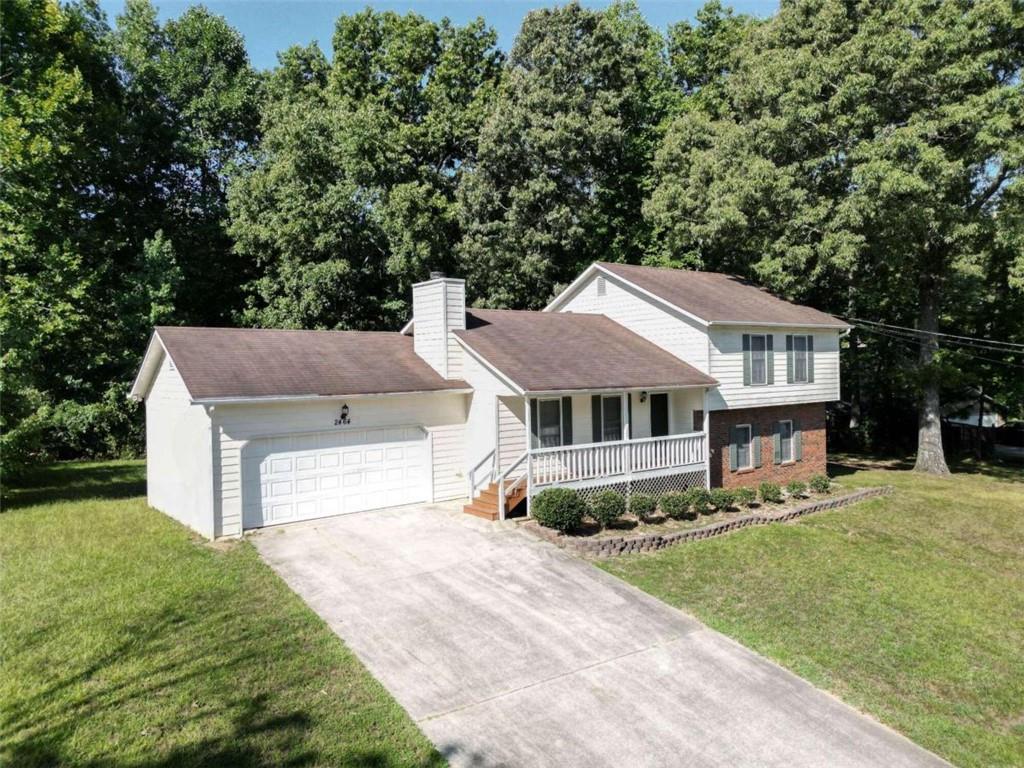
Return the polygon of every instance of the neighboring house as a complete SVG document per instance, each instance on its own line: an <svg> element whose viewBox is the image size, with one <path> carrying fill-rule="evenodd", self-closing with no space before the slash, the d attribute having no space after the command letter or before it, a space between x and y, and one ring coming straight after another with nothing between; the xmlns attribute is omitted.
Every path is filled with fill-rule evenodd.
<svg viewBox="0 0 1024 768"><path fill-rule="evenodd" d="M398 333L161 327L155 330L131 395L146 402L149 503L208 537L235 536L250 528L403 504L467 498L466 511L492 520L528 508L528 499L544 488L563 484L588 493L605 487L658 493L693 486L733 486L805 478L825 471L825 403L839 398L839 339L849 326L825 313L778 299L742 280L719 274L596 263L540 312L466 309L464 281L437 275L413 287L413 320Z"/></svg>
<svg viewBox="0 0 1024 768"><path fill-rule="evenodd" d="M1006 422L999 404L991 397L980 392L972 387L969 398L962 399L943 405L942 412L946 421L951 424L968 427L996 428L1004 426Z"/></svg>

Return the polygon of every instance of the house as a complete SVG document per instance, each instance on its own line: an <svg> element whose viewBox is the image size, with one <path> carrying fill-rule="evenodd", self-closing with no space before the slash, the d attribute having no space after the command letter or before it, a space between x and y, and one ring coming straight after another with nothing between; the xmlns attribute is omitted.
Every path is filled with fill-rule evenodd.
<svg viewBox="0 0 1024 768"><path fill-rule="evenodd" d="M414 503L466 498L466 511L492 520L527 509L529 499L545 488L563 484L588 493L604 488L657 493L694 486L734 486L805 478L825 471L825 403L839 398L839 343L849 326L824 312L781 300L744 281L720 274L595 262L542 311L466 309L464 281L436 274L413 287L413 318L400 333L161 327L155 330L130 394L146 403L149 503L208 537L237 536L246 530L286 522Z"/></svg>

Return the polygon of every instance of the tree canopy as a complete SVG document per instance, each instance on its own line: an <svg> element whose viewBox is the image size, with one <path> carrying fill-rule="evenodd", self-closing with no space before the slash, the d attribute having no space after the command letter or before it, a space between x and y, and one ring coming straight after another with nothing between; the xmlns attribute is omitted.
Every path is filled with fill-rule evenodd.
<svg viewBox="0 0 1024 768"><path fill-rule="evenodd" d="M471 300L480 305L536 309L591 261L603 260L729 272L754 279L777 293L858 320L843 352L844 429L830 435L870 448L905 447L917 435L921 468L943 471L938 422L942 399L990 396L1012 417L1024 418L1024 355L943 335L1024 343L1024 103L1021 88L1024 21L1020 0L787 0L766 20L737 15L716 0L665 30L653 29L631 1L591 10L574 2L529 13L507 57L484 19L465 24L370 9L338 18L329 56L315 44L283 50L271 71L254 71L238 31L199 5L163 23L149 0L131 0L112 25L91 1L11 0L0 5L0 252L5 286L0 301L0 435L4 472L40 458L125 454L141 451L141 414L124 397L153 324L166 323L393 330L408 318L410 285L435 268L465 277Z"/></svg>

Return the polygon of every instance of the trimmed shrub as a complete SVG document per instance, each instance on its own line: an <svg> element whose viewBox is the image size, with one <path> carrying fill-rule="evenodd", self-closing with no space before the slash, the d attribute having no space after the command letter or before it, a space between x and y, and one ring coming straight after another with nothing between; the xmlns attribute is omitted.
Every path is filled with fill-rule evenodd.
<svg viewBox="0 0 1024 768"><path fill-rule="evenodd" d="M823 474L811 476L809 483L810 487L815 493L824 494L830 493L831 489L831 480L827 475Z"/></svg>
<svg viewBox="0 0 1024 768"><path fill-rule="evenodd" d="M632 494L629 498L628 506L629 512L635 516L640 522L647 522L655 513L657 506L657 501L653 496L645 494Z"/></svg>
<svg viewBox="0 0 1024 768"><path fill-rule="evenodd" d="M762 502L767 503L781 503L783 499L781 487L777 484L772 482L765 481L760 484L759 489L759 495Z"/></svg>
<svg viewBox="0 0 1024 768"><path fill-rule="evenodd" d="M756 501L757 496L754 489L749 487L744 486L733 489L734 499L737 505L744 506L750 508Z"/></svg>
<svg viewBox="0 0 1024 768"><path fill-rule="evenodd" d="M715 488L710 491L710 501L717 511L722 512L726 511L735 505L735 494L732 490L724 488Z"/></svg>
<svg viewBox="0 0 1024 768"><path fill-rule="evenodd" d="M563 488L549 488L538 493L531 503L531 515L543 526L566 532L579 526L588 510L585 502L574 489Z"/></svg>
<svg viewBox="0 0 1024 768"><path fill-rule="evenodd" d="M670 518L676 520L691 519L695 519L696 515L690 512L691 503L688 495L680 492L670 492L661 496L659 504L662 512Z"/></svg>
<svg viewBox="0 0 1024 768"><path fill-rule="evenodd" d="M802 497L806 494L807 488L806 484L797 480L793 480L787 484L786 489L789 495L793 497Z"/></svg>
<svg viewBox="0 0 1024 768"><path fill-rule="evenodd" d="M591 504L590 515L603 529L623 516L626 510L626 501L622 494L612 490L606 490L597 494Z"/></svg>
<svg viewBox="0 0 1024 768"><path fill-rule="evenodd" d="M687 490L686 494L692 507L694 512L698 515L706 515L712 512L710 493L706 488L694 487Z"/></svg>

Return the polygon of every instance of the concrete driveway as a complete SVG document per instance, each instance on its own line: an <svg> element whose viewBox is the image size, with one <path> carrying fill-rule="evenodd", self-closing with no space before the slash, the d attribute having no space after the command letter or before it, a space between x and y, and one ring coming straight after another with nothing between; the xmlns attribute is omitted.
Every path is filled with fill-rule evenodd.
<svg viewBox="0 0 1024 768"><path fill-rule="evenodd" d="M404 707L453 766L882 766L886 768L947 765L934 755L691 618L594 567L524 533L464 516L455 505L432 505L359 514L264 530L251 538L261 555L355 652Z"/></svg>

